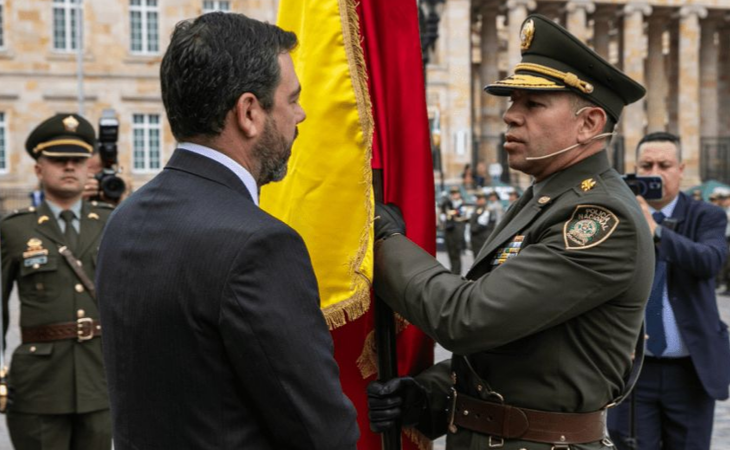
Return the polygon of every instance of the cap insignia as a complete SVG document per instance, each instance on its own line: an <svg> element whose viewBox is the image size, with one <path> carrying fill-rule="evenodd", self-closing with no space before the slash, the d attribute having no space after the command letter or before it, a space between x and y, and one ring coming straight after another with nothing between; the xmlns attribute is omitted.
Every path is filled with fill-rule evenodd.
<svg viewBox="0 0 730 450"><path fill-rule="evenodd" d="M609 238L619 223L618 217L612 212L600 206L588 205L578 205L571 217L564 225L563 235L566 249L573 250L579 250L586 249L597 246Z"/></svg>
<svg viewBox="0 0 730 450"><path fill-rule="evenodd" d="M523 52L529 49L535 34L535 26L532 18L524 24L520 32L520 37L521 43L520 47Z"/></svg>
<svg viewBox="0 0 730 450"><path fill-rule="evenodd" d="M71 132L76 132L77 129L79 125L79 121L75 118L73 116L69 116L64 119L63 120L62 122L66 131Z"/></svg>
<svg viewBox="0 0 730 450"><path fill-rule="evenodd" d="M581 185L581 189L585 192L586 192L592 189L596 184L596 182L591 178L582 181Z"/></svg>

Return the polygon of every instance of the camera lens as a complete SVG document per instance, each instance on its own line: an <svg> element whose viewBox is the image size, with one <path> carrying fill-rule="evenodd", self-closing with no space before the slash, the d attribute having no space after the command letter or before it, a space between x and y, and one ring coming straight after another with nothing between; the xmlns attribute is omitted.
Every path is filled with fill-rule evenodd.
<svg viewBox="0 0 730 450"><path fill-rule="evenodd" d="M126 186L123 180L119 177L115 175L111 174L103 177L100 181L100 189L103 193L105 198L112 200L118 200L123 194L125 190Z"/></svg>

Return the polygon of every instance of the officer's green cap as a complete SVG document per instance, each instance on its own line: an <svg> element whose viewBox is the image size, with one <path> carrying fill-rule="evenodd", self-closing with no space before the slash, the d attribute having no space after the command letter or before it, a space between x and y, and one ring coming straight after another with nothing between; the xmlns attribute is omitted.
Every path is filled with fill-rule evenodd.
<svg viewBox="0 0 730 450"><path fill-rule="evenodd" d="M623 107L640 99L645 95L645 88L624 74L555 22L541 15L535 14L527 17L523 24L520 32L522 60L514 69L514 75L486 86L485 91L493 95L508 96L514 89L541 91L571 91L601 107L617 122L621 114Z"/></svg>
<svg viewBox="0 0 730 450"><path fill-rule="evenodd" d="M25 144L27 152L35 159L41 156L52 157L90 157L93 152L96 141L94 128L86 119L79 115L71 113L59 113L41 123L30 134Z"/></svg>

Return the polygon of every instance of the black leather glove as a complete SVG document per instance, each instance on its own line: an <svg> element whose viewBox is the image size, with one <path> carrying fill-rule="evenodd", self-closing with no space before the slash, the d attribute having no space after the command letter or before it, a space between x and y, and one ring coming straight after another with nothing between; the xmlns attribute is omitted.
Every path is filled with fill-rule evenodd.
<svg viewBox="0 0 730 450"><path fill-rule="evenodd" d="M375 241L385 239L395 234L400 234L405 235L405 224L400 209L394 204L384 204L377 202L375 204L375 220L374 225Z"/></svg>
<svg viewBox="0 0 730 450"><path fill-rule="evenodd" d="M410 377L399 377L384 382L376 381L369 384L367 389L370 427L373 432L382 433L393 427L398 423L407 426L416 424L427 405L425 389L414 379Z"/></svg>

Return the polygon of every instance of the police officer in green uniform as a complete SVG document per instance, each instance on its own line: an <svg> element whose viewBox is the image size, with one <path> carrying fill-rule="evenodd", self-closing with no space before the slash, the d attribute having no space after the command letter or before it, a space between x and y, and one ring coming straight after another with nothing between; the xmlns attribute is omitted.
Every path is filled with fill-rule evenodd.
<svg viewBox="0 0 730 450"><path fill-rule="evenodd" d="M454 275L406 238L400 211L392 205L376 205L375 292L396 311L453 353L452 358L414 377L372 383L368 389L371 429L382 432L396 423L416 427L432 438L447 433L447 449L596 449L613 447L605 431L606 408L625 394L653 276L654 258L652 238L636 198L608 162L605 147L624 106L643 97L645 89L627 77L550 19L534 14L523 23L521 31L522 59L511 76L486 87L488 94L512 97L504 119L507 125L505 150L511 167L532 176L535 182L507 212L478 254L465 278Z"/></svg>
<svg viewBox="0 0 730 450"><path fill-rule="evenodd" d="M43 188L45 200L39 207L16 211L0 220L0 245L2 250L3 330L7 332L8 300L14 281L19 291L22 344L14 351L8 379L12 401L7 412L7 424L14 447L19 450L111 449L111 426L105 377L103 372L99 317L93 284L97 252L103 228L112 209L109 205L81 200L81 196L87 176L86 160L91 155L96 142L94 129L87 120L77 114L57 114L36 127L27 140L26 149L36 161L35 172Z"/></svg>

